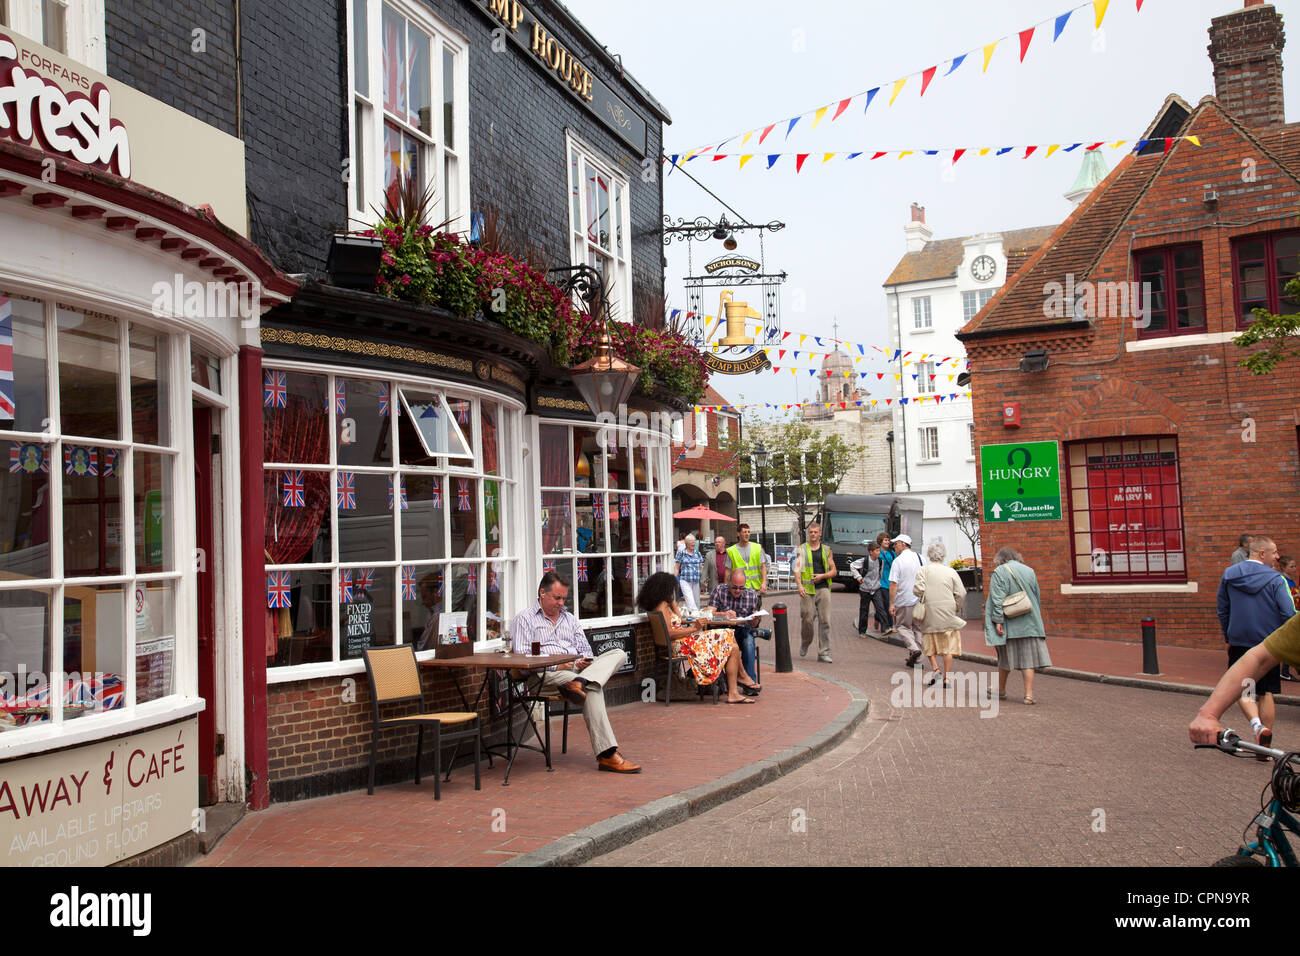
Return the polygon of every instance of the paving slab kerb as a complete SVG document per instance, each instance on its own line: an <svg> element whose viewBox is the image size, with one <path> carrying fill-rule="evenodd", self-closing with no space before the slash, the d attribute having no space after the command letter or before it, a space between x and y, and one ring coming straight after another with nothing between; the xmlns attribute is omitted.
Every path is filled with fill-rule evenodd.
<svg viewBox="0 0 1300 956"><path fill-rule="evenodd" d="M432 778L375 789L282 804L245 816L211 854L195 863L201 866L459 865L468 866L575 864L686 819L776 778L844 739L869 706L864 694L838 681L800 671L782 675L764 667L762 694L752 706L683 701L614 707L609 714L624 754L645 769L635 776L598 772L581 718L571 718L568 754L559 754L560 721L552 723L554 772L547 773L542 756L524 751L516 761L508 787L503 787L504 762L489 770L484 761L482 791L474 791L472 767L458 767L435 803Z"/></svg>

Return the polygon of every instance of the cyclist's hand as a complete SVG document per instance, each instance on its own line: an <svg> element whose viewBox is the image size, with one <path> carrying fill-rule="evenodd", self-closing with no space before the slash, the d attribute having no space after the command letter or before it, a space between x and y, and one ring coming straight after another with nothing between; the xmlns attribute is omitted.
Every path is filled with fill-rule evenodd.
<svg viewBox="0 0 1300 956"><path fill-rule="evenodd" d="M1189 738L1195 744L1216 744L1218 734L1223 729L1216 718L1199 712L1189 727Z"/></svg>

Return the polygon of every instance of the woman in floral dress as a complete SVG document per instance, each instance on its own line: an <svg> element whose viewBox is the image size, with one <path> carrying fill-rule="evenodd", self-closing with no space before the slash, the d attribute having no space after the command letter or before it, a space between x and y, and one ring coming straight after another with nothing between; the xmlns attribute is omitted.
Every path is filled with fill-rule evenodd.
<svg viewBox="0 0 1300 956"><path fill-rule="evenodd" d="M759 687L744 671L741 665L741 654L730 629L703 630L703 621L685 623L676 605L677 579L664 571L650 576L643 585L637 600L638 606L647 613L658 612L663 614L675 654L687 656L693 675L698 685L706 686L718 679L719 675L725 673L727 680L727 702L734 704L754 703L757 698L741 695L738 684L753 688Z"/></svg>

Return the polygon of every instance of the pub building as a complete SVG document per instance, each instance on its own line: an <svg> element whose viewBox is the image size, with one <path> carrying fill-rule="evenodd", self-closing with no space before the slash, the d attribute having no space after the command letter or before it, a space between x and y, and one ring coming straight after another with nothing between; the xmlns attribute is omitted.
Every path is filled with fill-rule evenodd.
<svg viewBox="0 0 1300 956"><path fill-rule="evenodd" d="M5 629L28 671L74 664L124 688L120 704L81 717L71 710L0 732L0 743L33 754L83 742L75 727L134 728L189 718L184 765L190 792L184 824L121 854L171 861L193 853L200 838L185 833L194 808L226 803L235 812L206 813L208 845L219 820L275 802L365 786L371 707L362 653L366 647L411 642L423 660L449 639L498 650L513 616L535 602L539 577L552 567L571 579L570 604L597 650L624 647L630 663L605 691L610 704L635 701L654 666L653 642L634 596L647 575L672 565L670 422L690 405L652 376L641 376L615 425L603 420L543 344L510 331L489 311L466 316L376 293L377 250L363 232L376 226L389 184L409 175L434 198L427 222L478 242L497 225L551 268L549 281L567 290L576 265L601 279L596 314L639 323L663 293L661 150L666 112L558 2L339 0L334 14L307 18L283 4L252 12L213 0L191 4L186 17L157 19L143 0L106 0L99 66L113 102L149 101L212 133L220 148L124 113L133 170L60 166L56 184L41 183L38 136L14 155L23 189L0 201L6 220L0 282L13 306L18 419L13 423L7 549ZM196 308L173 276L259 281L259 314L222 322ZM482 675L442 669L424 674L426 703L434 710L462 709L458 686L472 702ZM414 734L381 737L379 782L408 779ZM162 320L139 308L139 287L164 276L177 309ZM153 148L196 191L143 178ZM485 737L500 738L505 723L484 698ZM161 692L154 662L164 646L172 653ZM56 201L83 181L105 212L80 195ZM198 213L153 191L212 208ZM71 696L108 696L94 682ZM49 500L64 506L35 527ZM118 481L134 482L135 496L116 494ZM49 620L63 602L62 632ZM203 684L209 658L216 689Z"/></svg>
<svg viewBox="0 0 1300 956"><path fill-rule="evenodd" d="M999 548L1012 545L1038 573L1047 635L1136 640L1144 617L1154 618L1159 643L1222 647L1216 608L1217 586L1242 533L1267 534L1285 555L1300 552L1300 409L1294 396L1300 361L1289 356L1268 375L1255 375L1238 363L1257 349L1237 347L1231 340L1254 321L1253 308L1284 315L1298 310L1285 288L1300 269L1300 124L1285 122L1282 93L1283 21L1272 5L1249 2L1243 8L1211 20L1209 49L1216 92L1193 106L1172 94L1142 136L1147 145L1122 160L959 335L970 356L977 444L1003 446L1000 461L984 460L979 471L986 518L980 536L987 566ZM986 481L1031 473L1052 487L1061 512L1045 520L987 521L989 510L1015 505L1015 480L1008 500L992 501ZM1006 445L1055 442L1055 455L1041 455Z"/></svg>

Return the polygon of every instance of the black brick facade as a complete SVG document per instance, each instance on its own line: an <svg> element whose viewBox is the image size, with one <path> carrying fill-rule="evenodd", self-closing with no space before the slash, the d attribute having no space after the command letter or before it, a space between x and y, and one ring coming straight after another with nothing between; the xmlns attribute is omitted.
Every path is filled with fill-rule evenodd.
<svg viewBox="0 0 1300 956"><path fill-rule="evenodd" d="M241 3L242 110L237 110L233 4L216 0L107 0L108 74L231 134L240 129L245 142L251 237L284 272L322 275L331 234L344 227L348 213L343 165L348 158L346 6L341 0L289 4L260 0ZM636 155L517 46L493 53L491 22L472 0L435 0L426 4L438 19L469 41L470 209L496 208L512 237L541 247L555 265L569 264L565 130L571 130L629 181L634 296L663 290L662 245L661 122L641 97L581 39L566 31L550 3L538 0L529 5L557 38L643 118L649 129L646 157ZM207 53L191 53L192 29L206 30ZM649 157L650 182L644 181L642 160Z"/></svg>

